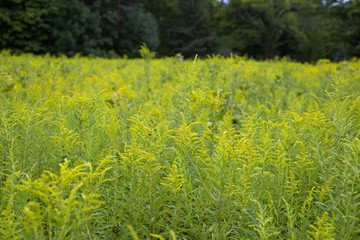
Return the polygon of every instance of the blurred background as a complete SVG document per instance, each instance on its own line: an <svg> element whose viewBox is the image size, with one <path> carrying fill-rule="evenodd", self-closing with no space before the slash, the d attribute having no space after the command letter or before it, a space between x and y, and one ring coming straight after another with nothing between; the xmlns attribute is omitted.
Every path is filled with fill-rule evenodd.
<svg viewBox="0 0 360 240"><path fill-rule="evenodd" d="M201 57L214 54L228 56L232 54L243 55L256 59L271 59L277 56L305 62L311 62L323 58L338 61L360 56L360 0L341 0L0 0L0 50L6 49L16 54L25 52L72 56L76 54L105 57L139 57L139 48L144 42L158 57L173 56L180 52L185 58L192 58L197 54Z"/></svg>

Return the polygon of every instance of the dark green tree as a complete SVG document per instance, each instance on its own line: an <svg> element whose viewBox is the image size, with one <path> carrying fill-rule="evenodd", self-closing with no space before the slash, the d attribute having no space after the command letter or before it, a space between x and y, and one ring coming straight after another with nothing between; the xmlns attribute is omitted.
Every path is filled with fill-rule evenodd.
<svg viewBox="0 0 360 240"><path fill-rule="evenodd" d="M110 56L126 54L131 57L139 57L138 49L144 42L152 51L156 51L161 57L181 53L186 57L192 57L196 54L203 56L214 53L227 53L247 54L256 58L272 58L279 55L286 56L303 61L315 61L320 58L329 58L336 61L360 55L360 2L356 0L349 1L341 0L230 0L229 4L218 0L55 0L2 0L0 4L0 49L9 49L14 53L29 52L40 54L48 52L58 55L74 56L77 52L85 55Z"/></svg>
<svg viewBox="0 0 360 240"><path fill-rule="evenodd" d="M177 13L175 13L176 19L175 25L169 30L171 37L168 41L170 48L168 55L173 55L177 53L180 53L186 57L193 57L196 53L200 56L205 56L214 52L217 42L216 34L212 26L208 15L205 10L203 1L193 0L178 0L178 4Z"/></svg>
<svg viewBox="0 0 360 240"><path fill-rule="evenodd" d="M294 33L298 31L299 23L299 12L311 8L320 1L295 0L232 0L229 5L223 8L221 16L222 20L221 28L223 29L222 34L228 46L231 50L241 54L249 53L251 56L261 58L272 58L278 55L283 55L280 51L281 48L289 48L285 45L294 44L291 40Z"/></svg>
<svg viewBox="0 0 360 240"><path fill-rule="evenodd" d="M100 56L105 56L107 52L113 49L115 40L117 37L117 29L118 15L112 1L108 0L82 1L78 0L70 1L69 0L65 1L56 1L57 14L53 18L52 39L53 43L51 46L50 51L71 56L77 53L81 53L84 55L94 54Z"/></svg>
<svg viewBox="0 0 360 240"><path fill-rule="evenodd" d="M329 40L331 36L331 32L327 30L330 23L332 26L332 20L320 15L314 15L310 13L303 15L299 24L300 28L295 32L292 40L293 44L288 47L287 52L290 53L293 58L303 61L315 61L320 58L324 58L328 57L329 53L329 48L331 48L331 43Z"/></svg>
<svg viewBox="0 0 360 240"><path fill-rule="evenodd" d="M51 33L51 19L57 10L53 6L52 1L46 0L33 0L29 1L23 0L7 0L5 1L0 1L0 49L9 49L15 52L23 52L44 53L48 51L48 45L50 40L49 33Z"/></svg>
<svg viewBox="0 0 360 240"><path fill-rule="evenodd" d="M125 5L121 7L121 12L124 16L121 25L120 38L118 44L118 52L122 54L126 54L131 57L139 57L138 51L140 47L145 42L150 50L155 51L159 45L160 42L158 30L158 25L156 20L150 12L143 8L141 4L137 4L135 5Z"/></svg>
<svg viewBox="0 0 360 240"><path fill-rule="evenodd" d="M338 5L334 7L333 15L335 15L338 19L342 21L340 36L343 36L342 42L342 46L346 49L349 56L355 56L360 57L360 1L356 0L357 1L348 1L344 3ZM340 45L339 51L342 49Z"/></svg>
<svg viewBox="0 0 360 240"><path fill-rule="evenodd" d="M117 29L118 16L114 2L111 0L96 0L92 1L76 0L33 0L29 1L21 0L0 1L0 49L10 49L16 52L23 52L44 53L49 52L55 54L64 54L70 56L79 53L86 55L92 54L102 56L106 56L107 52L111 51L114 47L114 43L118 37L118 27Z"/></svg>
<svg viewBox="0 0 360 240"><path fill-rule="evenodd" d="M350 46L350 42L346 39L352 26L347 26L345 19L346 19L347 11L343 11L346 4L342 1L332 0L327 1L323 1L319 3L313 8L300 12L299 17L300 18L298 31L294 34L296 42L289 51L295 59L303 61L309 61L313 62L321 58L327 58L336 61L342 60L348 58Z"/></svg>
<svg viewBox="0 0 360 240"><path fill-rule="evenodd" d="M153 14L156 20L158 25L158 30L160 42L158 47L157 52L160 56L165 56L169 55L171 48L169 43L172 38L171 30L175 25L177 21L177 15L178 11L177 6L178 8L177 0L143 0L143 7Z"/></svg>

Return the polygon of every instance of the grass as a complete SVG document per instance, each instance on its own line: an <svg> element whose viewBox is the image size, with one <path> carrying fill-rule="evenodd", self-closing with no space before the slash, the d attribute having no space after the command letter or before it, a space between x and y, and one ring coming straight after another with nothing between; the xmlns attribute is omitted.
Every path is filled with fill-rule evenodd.
<svg viewBox="0 0 360 240"><path fill-rule="evenodd" d="M0 56L0 200L0 231L2 239L258 239L360 239L360 141L359 137L360 99L360 62L355 60L333 64L323 59L315 64L301 64L282 59L260 62L239 57L225 58L214 56L204 60L184 61L175 58L155 59L144 46L141 51L143 59L132 60L77 57L73 58L29 55L13 56L3 50Z"/></svg>

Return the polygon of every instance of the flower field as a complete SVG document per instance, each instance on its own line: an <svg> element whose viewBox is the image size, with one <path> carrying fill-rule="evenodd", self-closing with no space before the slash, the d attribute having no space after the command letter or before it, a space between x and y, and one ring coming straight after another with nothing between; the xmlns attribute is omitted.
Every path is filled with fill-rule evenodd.
<svg viewBox="0 0 360 240"><path fill-rule="evenodd" d="M143 59L110 59L78 57L73 58L29 55L13 56L4 51L0 55L0 237L4 239L249 239L360 239L360 60L336 63L322 60L314 64L295 63L285 59L260 62L239 57L224 58L216 56L207 59L190 61L177 58L155 59L143 49Z"/></svg>

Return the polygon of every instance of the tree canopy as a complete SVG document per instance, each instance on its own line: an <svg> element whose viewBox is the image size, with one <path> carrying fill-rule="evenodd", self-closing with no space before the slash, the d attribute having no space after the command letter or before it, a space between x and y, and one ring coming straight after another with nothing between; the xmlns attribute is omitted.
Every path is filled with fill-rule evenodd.
<svg viewBox="0 0 360 240"><path fill-rule="evenodd" d="M244 54L257 59L266 59L283 56L302 61L315 61L321 58L327 58L336 61L360 55L360 1L322 0L233 0L226 1L214 0L71 0L8 0L0 2L0 49L10 49L13 53L28 52L37 54L52 53L50 54L72 56L77 54L107 57L126 55L130 57L139 57L138 49L144 43L159 56L170 56L180 53L186 57L193 57L197 54L201 57L213 54Z"/></svg>

